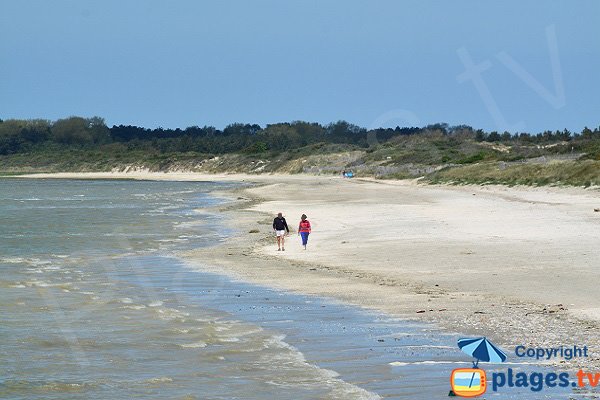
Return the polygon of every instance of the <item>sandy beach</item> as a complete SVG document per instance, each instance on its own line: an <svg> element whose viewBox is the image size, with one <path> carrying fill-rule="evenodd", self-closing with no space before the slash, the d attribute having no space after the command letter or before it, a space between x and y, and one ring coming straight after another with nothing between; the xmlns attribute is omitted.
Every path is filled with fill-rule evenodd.
<svg viewBox="0 0 600 400"><path fill-rule="evenodd" d="M188 252L185 256L190 263L204 270L224 273L244 280L302 293L323 295L406 318L436 323L452 332L486 335L507 348L520 344L536 346L586 345L591 349L591 358L577 360L577 365L599 365L600 301L597 291L599 277L597 244L600 239L600 214L593 211L600 206L600 193L597 189L482 186L429 186L410 181L380 181L299 175L202 175L187 173L173 174L138 172L125 174L103 173L34 175L38 177L101 179L110 178L165 180L219 180L253 182L255 186L218 194L232 200L215 210L226 216L226 223L239 232L217 247ZM293 232L287 239L285 252L278 252L270 226L274 213L284 212ZM303 250L296 232L299 216L306 213L313 227L307 251Z"/></svg>

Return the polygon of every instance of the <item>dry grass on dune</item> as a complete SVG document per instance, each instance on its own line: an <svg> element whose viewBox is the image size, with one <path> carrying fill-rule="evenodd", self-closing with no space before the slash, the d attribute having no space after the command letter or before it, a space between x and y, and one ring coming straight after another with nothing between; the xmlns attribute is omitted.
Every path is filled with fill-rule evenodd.
<svg viewBox="0 0 600 400"><path fill-rule="evenodd" d="M600 161L594 160L584 160L582 161L553 161L546 163L532 163L512 164L497 162L479 163L465 166L446 169L432 175L427 179L434 183L449 182L464 184L492 184L527 185L567 185L588 187L600 185Z"/></svg>

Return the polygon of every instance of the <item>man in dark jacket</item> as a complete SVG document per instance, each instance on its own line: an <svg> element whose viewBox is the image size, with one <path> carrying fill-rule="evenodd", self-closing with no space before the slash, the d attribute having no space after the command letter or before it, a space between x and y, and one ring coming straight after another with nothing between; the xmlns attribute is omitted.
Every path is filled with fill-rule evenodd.
<svg viewBox="0 0 600 400"><path fill-rule="evenodd" d="M289 234L289 229L287 223L285 219L282 215L282 213L278 213L276 217L273 222L273 229L276 234L278 247L278 251L285 251L284 244L284 238L286 234Z"/></svg>

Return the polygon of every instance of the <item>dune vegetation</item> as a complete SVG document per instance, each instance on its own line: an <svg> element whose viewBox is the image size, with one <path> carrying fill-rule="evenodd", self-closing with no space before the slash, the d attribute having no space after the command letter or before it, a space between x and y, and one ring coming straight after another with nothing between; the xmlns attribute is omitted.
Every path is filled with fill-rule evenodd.
<svg viewBox="0 0 600 400"><path fill-rule="evenodd" d="M384 179L422 178L434 183L485 184L490 183L538 185L558 184L583 186L600 185L600 128L586 128L579 132L564 130L516 134L483 131L466 125L452 126L442 123L419 127L406 127L367 129L342 121L325 125L300 121L272 124L262 127L256 124L231 124L221 130L209 126L180 129L147 128L123 125L108 127L102 118L71 117L55 121L41 120L0 120L0 171L4 174L39 172L128 170L221 172L338 174L345 170L351 170L359 176L371 176Z"/></svg>

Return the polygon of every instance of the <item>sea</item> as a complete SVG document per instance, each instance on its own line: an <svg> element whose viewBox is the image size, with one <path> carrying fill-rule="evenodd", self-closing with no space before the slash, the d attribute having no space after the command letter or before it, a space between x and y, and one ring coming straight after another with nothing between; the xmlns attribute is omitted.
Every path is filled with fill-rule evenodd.
<svg viewBox="0 0 600 400"><path fill-rule="evenodd" d="M124 180L73 180L0 178L0 399L297 399L447 399L452 369L471 367L471 359L457 348L460 329L454 334L430 325L408 321L327 298L300 295L244 282L223 275L207 272L179 255L192 248L215 246L236 233L228 226L226 217L210 210L230 200L214 196L214 192L239 187L242 183L140 181ZM486 393L484 398L572 398L571 389L540 392L516 388ZM513 368L526 370L531 366L514 364Z"/></svg>

